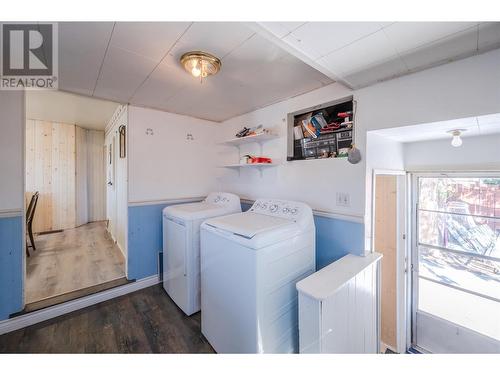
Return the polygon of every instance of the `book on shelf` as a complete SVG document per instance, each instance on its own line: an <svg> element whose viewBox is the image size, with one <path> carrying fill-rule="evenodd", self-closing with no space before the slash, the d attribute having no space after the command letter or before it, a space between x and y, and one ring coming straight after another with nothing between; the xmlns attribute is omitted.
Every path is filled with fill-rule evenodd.
<svg viewBox="0 0 500 375"><path fill-rule="evenodd" d="M299 140L304 138L303 130L301 125L296 125L298 126L294 126L294 138L295 140Z"/></svg>
<svg viewBox="0 0 500 375"><path fill-rule="evenodd" d="M317 130L314 125L313 126L309 120L303 120L302 123L305 130L304 135L307 137L317 138Z"/></svg>

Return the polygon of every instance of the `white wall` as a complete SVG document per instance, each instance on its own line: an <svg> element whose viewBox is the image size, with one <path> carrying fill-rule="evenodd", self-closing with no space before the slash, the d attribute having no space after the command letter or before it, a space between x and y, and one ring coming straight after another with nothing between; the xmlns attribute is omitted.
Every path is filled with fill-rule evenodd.
<svg viewBox="0 0 500 375"><path fill-rule="evenodd" d="M500 134L493 134L484 136L464 137L462 146L457 148L451 146L450 139L409 143L403 144L404 154L404 160L405 168L410 171L428 171L439 170L443 171L484 170L500 170Z"/></svg>
<svg viewBox="0 0 500 375"><path fill-rule="evenodd" d="M119 158L119 138L118 129L121 125L125 125L127 129L127 134L126 138L129 145L129 134L127 106L120 106L115 113L106 128L105 137L105 141L107 146L113 143L113 137L115 140L115 147L114 151L115 165L115 172L112 186L107 185L106 196L106 214L110 222L109 230L123 253L127 260L128 222L128 168L129 152L127 144L127 151L126 158ZM106 161L106 165L109 165L109 149L107 149ZM109 182L108 168L106 168L106 182Z"/></svg>
<svg viewBox="0 0 500 375"><path fill-rule="evenodd" d="M21 212L24 208L24 130L25 124L24 101L24 92L20 91L0 91L0 199L0 211L17 211Z"/></svg>
<svg viewBox="0 0 500 375"><path fill-rule="evenodd" d="M303 201L309 204L315 209L329 211L343 212L347 214L361 214L363 210L363 201L357 198L364 194L364 187L358 178L364 174L364 164L353 165L348 163L346 159L324 159L320 160L286 161L287 151L287 114L299 110L312 106L352 95L351 91L339 84L334 84L320 89L255 111L229 120L225 121L219 139L231 139L244 126L250 127L262 124L265 128L271 128L282 137L278 139L263 144L263 155L271 157L284 163L281 166L264 170L261 177L257 170L226 171L220 180L225 189L238 194L245 198L253 199L261 197L270 197ZM351 195L351 208L340 208L335 206L336 192L345 192ZM238 150L233 147L224 146L223 157L226 164L238 163ZM249 144L241 147L241 154L259 154L260 150L256 144Z"/></svg>
<svg viewBox="0 0 500 375"><path fill-rule="evenodd" d="M214 190L218 190L217 175L218 171L217 167L219 156L215 146L216 134L221 128L220 124L213 122L141 107L129 106L129 202L136 203L161 201L180 198L204 196ZM192 134L193 140L187 140L187 134Z"/></svg>
<svg viewBox="0 0 500 375"><path fill-rule="evenodd" d="M367 200L365 205L366 192L371 190L371 176L373 168L384 168L384 163L391 155L376 158L376 152L367 155L366 145L367 132L371 130L412 125L500 112L500 71L499 67L500 49L491 52L419 72L352 92L337 83L223 122L224 131L220 139L233 136L236 131L244 126L277 126L284 138L265 145L264 153L284 159L286 155L285 121L287 113L330 101L352 94L357 102L355 143L362 152L363 161L354 166L343 160L321 160L285 162L283 166L267 171L261 179L256 171L242 171L240 176L235 172L227 171L222 181L226 190L251 198L263 196L301 200L318 209L367 218L371 215L371 202ZM350 194L351 206L347 208L337 207L335 203L335 192L346 192ZM227 157L235 161L235 151ZM366 157L375 158L367 164Z"/></svg>

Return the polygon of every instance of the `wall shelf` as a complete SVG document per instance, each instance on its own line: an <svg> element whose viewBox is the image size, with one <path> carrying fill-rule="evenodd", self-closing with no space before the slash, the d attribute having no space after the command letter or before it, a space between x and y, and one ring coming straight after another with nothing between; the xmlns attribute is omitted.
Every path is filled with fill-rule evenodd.
<svg viewBox="0 0 500 375"><path fill-rule="evenodd" d="M238 147L243 144L252 143L262 143L271 140L279 138L279 135L271 133L260 133L260 134L243 137L237 138L235 138L221 142L221 144Z"/></svg>
<svg viewBox="0 0 500 375"><path fill-rule="evenodd" d="M222 142L220 144L228 146L233 146L238 148L238 161L241 157L241 151L240 146L246 144L255 143L259 145L260 152L259 155L263 155L263 143L272 140L278 139L279 135L273 133L267 132L257 134L248 136L230 139ZM277 166L281 163L278 163L275 159L273 163L271 163L237 164L231 164L220 166L222 168L227 168L237 170L240 175L242 169L258 169L262 178L263 169Z"/></svg>
<svg viewBox="0 0 500 375"><path fill-rule="evenodd" d="M280 165L280 163L274 162L272 163L260 163L238 164L232 164L220 166L220 168L226 168L236 170L238 171L238 174L240 174L242 169L256 169L259 171L261 178L263 174L263 169L271 168L272 167L276 167Z"/></svg>
<svg viewBox="0 0 500 375"><path fill-rule="evenodd" d="M249 163L247 164L236 164L224 165L220 167L222 168L250 168L275 167L279 165L278 163Z"/></svg>

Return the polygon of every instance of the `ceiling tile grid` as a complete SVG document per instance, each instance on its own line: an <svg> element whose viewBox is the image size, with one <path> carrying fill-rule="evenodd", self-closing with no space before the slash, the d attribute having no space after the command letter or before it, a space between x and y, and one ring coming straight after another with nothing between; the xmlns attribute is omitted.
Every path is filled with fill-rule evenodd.
<svg viewBox="0 0 500 375"><path fill-rule="evenodd" d="M60 46L70 52L61 58L60 64L63 77L61 89L105 99L154 108L216 121L221 121L255 109L332 83L332 79L324 75L262 36L243 23L215 22L172 23L118 22L99 27L99 23L76 29L69 22L64 31L67 35ZM179 62L181 55L190 50L204 50L222 59L222 70L216 76L207 78L202 83L184 71ZM72 38L84 45L93 46L95 58L84 62L86 66L74 66L78 50L73 53L66 47L72 43ZM286 26L292 30L303 23ZM87 70L93 74L82 74L80 70ZM92 29L91 38L87 37L87 31ZM95 40L100 40L95 46Z"/></svg>
<svg viewBox="0 0 500 375"><path fill-rule="evenodd" d="M485 51L486 50L500 47L500 23L454 22L307 22L302 25L282 23L258 23L264 33L271 33L276 38L295 49L295 55L305 61L314 61L323 71L330 72L329 76L336 79L352 88L364 87L382 80L389 79Z"/></svg>
<svg viewBox="0 0 500 375"><path fill-rule="evenodd" d="M452 22L274 22L267 23L203 22L122 22L73 23L60 23L59 38L60 70L59 85L62 90L99 98L127 103L219 121L313 90L338 80L352 88L362 87L494 48L500 48L500 23ZM191 50L204 50L222 59L222 69L216 76L207 78L203 84L183 70L179 63L180 55Z"/></svg>
<svg viewBox="0 0 500 375"><path fill-rule="evenodd" d="M462 137L468 137L491 134L500 134L500 114L487 115L444 121L387 129L373 131L377 134L398 142L406 143L442 139L451 139L450 131L458 129L462 131Z"/></svg>
<svg viewBox="0 0 500 375"><path fill-rule="evenodd" d="M59 23L59 46L58 50L59 56L59 87L63 88L68 91L91 96L98 78L100 66L104 58L106 50L113 28L113 23L67 22Z"/></svg>

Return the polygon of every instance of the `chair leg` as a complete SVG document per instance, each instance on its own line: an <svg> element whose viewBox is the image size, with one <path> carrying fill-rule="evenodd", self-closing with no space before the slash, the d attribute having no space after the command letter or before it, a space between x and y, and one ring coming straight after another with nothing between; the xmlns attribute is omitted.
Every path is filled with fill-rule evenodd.
<svg viewBox="0 0 500 375"><path fill-rule="evenodd" d="M32 247L35 252L36 250L36 249L34 241L32 229L32 226L31 221L28 225L28 231L31 244L31 248Z"/></svg>

